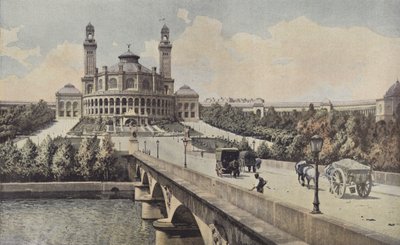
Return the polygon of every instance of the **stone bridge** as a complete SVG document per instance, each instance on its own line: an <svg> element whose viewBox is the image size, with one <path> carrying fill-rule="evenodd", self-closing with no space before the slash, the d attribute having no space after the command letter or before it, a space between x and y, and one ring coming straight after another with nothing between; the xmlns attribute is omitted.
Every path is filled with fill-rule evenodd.
<svg viewBox="0 0 400 245"><path fill-rule="evenodd" d="M130 175L136 177L135 188L135 201L142 201L142 218L152 220L156 231L156 244L298 244L394 244L398 242L369 230L364 230L345 223L339 220L323 215L313 215L307 210L275 200L269 199L268 197L228 183L224 181L150 156L138 151L136 146L132 146L128 158Z"/></svg>

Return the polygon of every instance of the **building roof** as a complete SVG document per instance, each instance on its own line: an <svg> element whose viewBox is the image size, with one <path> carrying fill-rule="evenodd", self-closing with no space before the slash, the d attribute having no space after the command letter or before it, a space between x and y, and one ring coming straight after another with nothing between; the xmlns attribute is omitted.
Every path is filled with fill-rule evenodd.
<svg viewBox="0 0 400 245"><path fill-rule="evenodd" d="M126 59L126 58L135 60L137 61L140 57L129 50L128 51L122 54L117 58L122 59Z"/></svg>
<svg viewBox="0 0 400 245"><path fill-rule="evenodd" d="M188 86L187 85L183 85L185 86L182 86L179 90L175 92L175 96L176 95L179 97L194 97L198 98L200 96L195 91Z"/></svg>
<svg viewBox="0 0 400 245"><path fill-rule="evenodd" d="M123 71L128 72L137 72L140 68L141 72L147 73L151 73L152 71L149 69L145 67L138 63L130 63L124 62L120 62L112 66L108 69L108 71L113 72L118 72L119 70L119 65L122 65L123 67Z"/></svg>
<svg viewBox="0 0 400 245"><path fill-rule="evenodd" d="M64 86L64 87L57 91L56 95L62 94L63 95L81 95L81 92L70 83L69 83Z"/></svg>
<svg viewBox="0 0 400 245"><path fill-rule="evenodd" d="M166 24L164 24L161 30L161 32L169 32L169 29Z"/></svg>
<svg viewBox="0 0 400 245"><path fill-rule="evenodd" d="M108 71L113 72L119 72L119 68L122 64L123 71L126 72L136 72L140 71L146 73L152 73L152 70L147 68L143 66L139 63L140 56L137 55L132 52L128 49L128 51L124 53L117 57L121 60L117 63L111 66L108 70Z"/></svg>
<svg viewBox="0 0 400 245"><path fill-rule="evenodd" d="M387 91L384 97L386 98L389 97L400 97L400 85L399 81L396 81Z"/></svg>

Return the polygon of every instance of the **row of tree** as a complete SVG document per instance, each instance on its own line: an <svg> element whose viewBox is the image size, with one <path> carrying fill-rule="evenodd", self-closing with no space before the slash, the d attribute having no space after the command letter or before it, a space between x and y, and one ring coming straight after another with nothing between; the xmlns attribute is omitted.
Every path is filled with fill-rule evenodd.
<svg viewBox="0 0 400 245"><path fill-rule="evenodd" d="M346 113L337 111L332 108L329 112L325 110L315 110L311 103L308 110L304 110L300 112L294 111L288 114L279 114L271 107L264 117L258 117L252 113L247 113L238 108L234 108L227 104L223 106L217 104L207 108L202 108L202 120L214 126L238 134L254 136L274 143L270 149L265 143L259 146L256 153L261 157L287 161L312 160L309 145L311 137L316 134L320 135L325 140L320 156L321 163L328 164L344 158L353 158L365 164L372 165L374 169L383 171L400 172L400 122L398 118L387 123L383 121L376 123L373 115L365 115L357 113Z"/></svg>
<svg viewBox="0 0 400 245"><path fill-rule="evenodd" d="M0 145L0 179L2 182L21 181L55 181L92 180L110 180L111 175L115 171L113 143L110 136L106 135L102 140L101 145L97 137L89 138L84 138L81 142L78 149L75 149L69 139L61 137L57 137L53 139L48 136L39 146L35 145L28 137L24 146L20 149L10 140Z"/></svg>
<svg viewBox="0 0 400 245"><path fill-rule="evenodd" d="M55 117L55 112L48 105L45 101L41 100L36 104L24 105L11 107L10 110L1 115L0 120L0 143L5 142L6 140L15 138L16 135L21 134L27 135L43 127L53 121Z"/></svg>

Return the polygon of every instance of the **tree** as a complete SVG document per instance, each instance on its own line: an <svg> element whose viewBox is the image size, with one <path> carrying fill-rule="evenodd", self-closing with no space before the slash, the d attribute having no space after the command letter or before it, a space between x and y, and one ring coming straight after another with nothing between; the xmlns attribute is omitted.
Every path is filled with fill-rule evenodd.
<svg viewBox="0 0 400 245"><path fill-rule="evenodd" d="M271 154L270 150L268 146L265 142L262 142L257 149L257 156L260 158L265 159L270 158Z"/></svg>
<svg viewBox="0 0 400 245"><path fill-rule="evenodd" d="M248 143L248 142L245 137L242 137L242 139L238 146L239 151L248 151L252 150Z"/></svg>
<svg viewBox="0 0 400 245"><path fill-rule="evenodd" d="M97 160L93 166L93 170L99 177L102 176L103 180L109 180L109 175L114 159L113 153L114 153L113 147L114 145L109 134L106 134L103 139L102 142L99 152L97 155Z"/></svg>
<svg viewBox="0 0 400 245"><path fill-rule="evenodd" d="M54 155L56 148L53 141L50 137L51 136L47 136L45 140L40 144L37 157L35 161L36 165L34 169L35 176L39 178L39 179L48 178L50 175L50 168L52 164L53 155Z"/></svg>
<svg viewBox="0 0 400 245"><path fill-rule="evenodd" d="M4 176L1 179L8 181L13 181L18 180L18 178L21 174L22 173L20 164L21 162L21 155L18 149L14 143L10 140L7 140L0 148L0 176Z"/></svg>
<svg viewBox="0 0 400 245"><path fill-rule="evenodd" d="M59 181L63 178L65 178L70 174L74 164L74 150L72 145L70 141L65 139L57 149L54 155L53 159L53 163L51 166L51 172L55 180Z"/></svg>
<svg viewBox="0 0 400 245"><path fill-rule="evenodd" d="M28 179L28 181L30 181L32 176L34 176L34 169L36 165L36 158L38 154L38 150L37 147L30 138L28 138L25 143L23 147L21 149L21 166L24 174Z"/></svg>
<svg viewBox="0 0 400 245"><path fill-rule="evenodd" d="M89 138L84 138L81 142L76 159L76 164L74 170L76 175L81 177L85 179L85 180L89 179L90 176L93 171L93 167L96 161L96 155L98 151L99 146L97 138L97 136L91 139Z"/></svg>

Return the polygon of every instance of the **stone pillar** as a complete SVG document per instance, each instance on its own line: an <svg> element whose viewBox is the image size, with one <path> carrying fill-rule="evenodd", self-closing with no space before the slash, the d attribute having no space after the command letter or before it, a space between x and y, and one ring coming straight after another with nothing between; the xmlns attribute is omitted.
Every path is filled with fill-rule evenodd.
<svg viewBox="0 0 400 245"><path fill-rule="evenodd" d="M157 202L153 202L149 201L150 202L145 201L147 202L142 202L142 211L141 218L147 220L155 220L159 219L164 218L163 214L162 214L160 209L158 206Z"/></svg>
<svg viewBox="0 0 400 245"><path fill-rule="evenodd" d="M67 114L66 107L66 101L64 101L64 117L67 117L66 112Z"/></svg>
<svg viewBox="0 0 400 245"><path fill-rule="evenodd" d="M136 137L136 132L134 132L135 134L135 136L131 136L129 140L129 148L128 150L129 154L133 154L134 152L139 151L139 145L138 141Z"/></svg>
<svg viewBox="0 0 400 245"><path fill-rule="evenodd" d="M113 114L116 115L116 99L118 98L114 97L113 100L114 98L113 110ZM114 125L115 127L115 124Z"/></svg>
<svg viewBox="0 0 400 245"><path fill-rule="evenodd" d="M204 243L203 239L198 228L196 227L179 224L179 226L174 225L173 223L167 222L163 220L157 220L153 222L153 226L156 230L156 240L155 245L184 245L188 244L195 245L203 245Z"/></svg>
<svg viewBox="0 0 400 245"><path fill-rule="evenodd" d="M134 197L135 201L137 200L141 200L145 198L145 196L149 195L148 188L149 188L148 185L137 185L139 186L135 186Z"/></svg>

